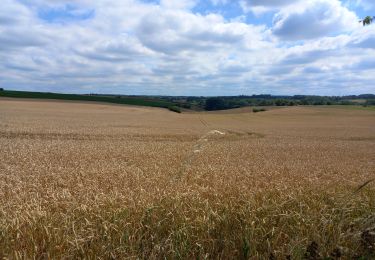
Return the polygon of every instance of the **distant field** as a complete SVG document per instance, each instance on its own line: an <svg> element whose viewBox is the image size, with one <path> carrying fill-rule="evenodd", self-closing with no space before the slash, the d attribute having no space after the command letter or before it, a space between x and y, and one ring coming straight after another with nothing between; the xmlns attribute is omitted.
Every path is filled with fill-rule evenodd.
<svg viewBox="0 0 375 260"><path fill-rule="evenodd" d="M157 107L168 108L175 105L174 103L160 100L156 99L137 97L123 97L109 96L87 95L65 94L54 93L36 92L15 91L11 91L7 90L5 91L0 91L0 97L24 98L41 99L71 100L74 101L89 101L110 103L142 106Z"/></svg>
<svg viewBox="0 0 375 260"><path fill-rule="evenodd" d="M375 106L361 106L345 105L335 105L331 107L334 108L338 108L354 110L366 110L375 111Z"/></svg>
<svg viewBox="0 0 375 260"><path fill-rule="evenodd" d="M239 109L231 112L171 113L165 109L47 101L41 102L17 99L10 100L1 99L0 107L0 258L58 258L196 259L330 259L373 259L375 236L375 183L370 181L375 178L375 110L343 109L339 107L286 107L253 114L249 109Z"/></svg>
<svg viewBox="0 0 375 260"><path fill-rule="evenodd" d="M367 101L363 99L353 99L348 101L361 104L363 104Z"/></svg>

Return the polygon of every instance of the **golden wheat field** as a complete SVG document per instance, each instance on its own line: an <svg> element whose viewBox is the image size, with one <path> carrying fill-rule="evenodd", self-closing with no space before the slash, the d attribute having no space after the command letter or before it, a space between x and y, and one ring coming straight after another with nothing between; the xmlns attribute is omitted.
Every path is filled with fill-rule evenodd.
<svg viewBox="0 0 375 260"><path fill-rule="evenodd" d="M375 111L320 107L288 107L255 114L245 109L227 112L187 113L179 114L161 109L86 103L0 99L0 257L12 259L110 258L121 259L327 259L373 258L375 249L375 185L371 180L375 178Z"/></svg>

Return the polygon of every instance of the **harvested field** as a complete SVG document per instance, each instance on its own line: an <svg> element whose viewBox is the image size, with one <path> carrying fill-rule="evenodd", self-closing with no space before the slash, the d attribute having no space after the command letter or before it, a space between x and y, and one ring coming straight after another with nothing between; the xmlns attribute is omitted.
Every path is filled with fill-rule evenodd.
<svg viewBox="0 0 375 260"><path fill-rule="evenodd" d="M375 183L371 180L375 179L375 111L320 107L292 107L257 113L243 111L230 113L174 113L163 109L62 102L42 102L0 99L0 258L134 258L157 259L163 258L254 259L318 259L326 257L336 258L375 257Z"/></svg>

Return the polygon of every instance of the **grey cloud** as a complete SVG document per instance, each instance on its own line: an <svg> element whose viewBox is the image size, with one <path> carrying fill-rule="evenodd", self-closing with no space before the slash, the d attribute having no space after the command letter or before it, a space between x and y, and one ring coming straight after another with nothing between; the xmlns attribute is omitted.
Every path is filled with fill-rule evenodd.
<svg viewBox="0 0 375 260"><path fill-rule="evenodd" d="M227 32L215 32L210 30L207 30L203 31L190 31L186 36L190 39L198 41L208 42L215 43L220 43L229 44L238 42L242 40L243 39L243 35Z"/></svg>
<svg viewBox="0 0 375 260"><path fill-rule="evenodd" d="M304 6L303 12L299 11L290 10L279 12L274 18L272 31L274 35L278 36L280 39L293 41L318 38L324 36L349 30L353 27L356 22L357 18L356 16L336 1L320 0Z"/></svg>
<svg viewBox="0 0 375 260"><path fill-rule="evenodd" d="M251 71L251 68L249 66L241 65L225 65L227 66L223 66L220 68L220 72L223 73L231 75L236 75L244 73Z"/></svg>
<svg viewBox="0 0 375 260"><path fill-rule="evenodd" d="M12 25L16 23L17 23L17 19L13 16L6 16L0 13L0 25L6 25L4 26Z"/></svg>
<svg viewBox="0 0 375 260"><path fill-rule="evenodd" d="M183 51L195 51L208 52L216 50L216 46L213 46L207 43L201 43L195 42L191 40L181 38L172 40L162 36L156 36L152 38L144 37L141 36L140 38L143 44L149 48L155 51L170 55L179 53Z"/></svg>
<svg viewBox="0 0 375 260"><path fill-rule="evenodd" d="M352 69L361 71L370 70L374 70L375 68L375 60L373 59L365 59L353 65L353 66L349 69L354 70Z"/></svg>
<svg viewBox="0 0 375 260"><path fill-rule="evenodd" d="M23 5L16 1L7 0L3 0L1 4L0 13L0 51L5 51L13 50L21 48L30 47L42 46L46 44L46 39L40 28L37 27L35 18L31 10L28 9Z"/></svg>
<svg viewBox="0 0 375 260"><path fill-rule="evenodd" d="M273 66L267 70L266 74L269 75L283 75L290 74L295 68L296 67L282 65L278 64L279 65Z"/></svg>
<svg viewBox="0 0 375 260"><path fill-rule="evenodd" d="M130 61L134 59L138 59L144 57L150 54L150 51L143 47L135 38L128 37L125 39L113 40L106 42L97 44L95 47L79 49L75 51L77 54L86 58L96 60L110 62L119 62Z"/></svg>
<svg viewBox="0 0 375 260"><path fill-rule="evenodd" d="M307 66L309 67L305 67L303 70L304 73L313 74L323 73L324 72L321 68L313 66Z"/></svg>
<svg viewBox="0 0 375 260"><path fill-rule="evenodd" d="M92 79L99 80L97 79L109 78L114 75L114 72L110 70L103 70L99 71L91 70L85 70L87 71L81 70L79 71L77 70L73 71L55 72L48 73L44 75L45 79L60 79L58 80L65 79L85 79L87 80Z"/></svg>
<svg viewBox="0 0 375 260"><path fill-rule="evenodd" d="M32 72L36 71L36 69L31 67L21 65L13 64L4 64L4 67L12 70L27 72Z"/></svg>
<svg viewBox="0 0 375 260"><path fill-rule="evenodd" d="M117 63L118 62L123 62L131 60L131 57L127 56L114 55L110 54L102 53L93 51L89 51L83 52L77 51L76 53L79 55L84 57L88 59L96 60L100 61Z"/></svg>
<svg viewBox="0 0 375 260"><path fill-rule="evenodd" d="M176 63L168 63L157 64L151 71L157 75L167 76L168 75L191 75L200 74L190 62L181 60L180 62Z"/></svg>
<svg viewBox="0 0 375 260"><path fill-rule="evenodd" d="M302 53L298 53L298 54L294 53L290 54L283 59L280 63L282 65L298 65L311 63L316 61L320 59L326 58L331 56L335 56L339 55L338 51L330 50L314 50L310 51L307 51Z"/></svg>
<svg viewBox="0 0 375 260"><path fill-rule="evenodd" d="M26 30L6 30L1 32L0 37L0 51L9 50L13 50L18 48L42 46L46 44L46 40L42 36Z"/></svg>
<svg viewBox="0 0 375 260"><path fill-rule="evenodd" d="M20 23L25 23L29 22L32 17L33 16L31 11L21 4L17 2L9 0L2 0L1 2L0 15L0 29L2 25L3 26L14 26Z"/></svg>
<svg viewBox="0 0 375 260"><path fill-rule="evenodd" d="M243 2L249 6L256 6L273 7L277 7L284 6L298 2L300 0L244 0Z"/></svg>
<svg viewBox="0 0 375 260"><path fill-rule="evenodd" d="M375 35L372 35L366 38L351 44L352 47L364 48L375 49Z"/></svg>

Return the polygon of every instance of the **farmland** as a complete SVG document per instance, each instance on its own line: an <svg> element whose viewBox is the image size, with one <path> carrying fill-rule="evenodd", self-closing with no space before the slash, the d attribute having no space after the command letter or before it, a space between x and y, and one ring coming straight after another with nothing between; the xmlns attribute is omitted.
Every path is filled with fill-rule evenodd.
<svg viewBox="0 0 375 260"><path fill-rule="evenodd" d="M20 98L31 99L46 99L67 100L71 101L100 102L117 104L130 105L144 106L153 107L168 108L174 106L175 104L171 102L164 101L157 98L150 97L136 96L131 96L99 95L91 95L65 94L57 93L37 92L15 91L2 90L0 93L0 97Z"/></svg>
<svg viewBox="0 0 375 260"><path fill-rule="evenodd" d="M0 258L143 258L147 259L174 258L301 259L375 257L375 183L370 181L375 178L375 111L370 109L346 109L339 107L315 107L303 106L272 109L259 113L244 109L221 112L194 112L178 114L159 108L120 106L71 102L0 99Z"/></svg>

